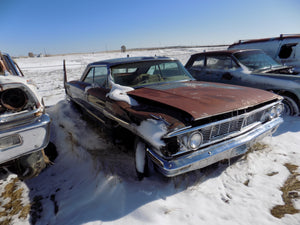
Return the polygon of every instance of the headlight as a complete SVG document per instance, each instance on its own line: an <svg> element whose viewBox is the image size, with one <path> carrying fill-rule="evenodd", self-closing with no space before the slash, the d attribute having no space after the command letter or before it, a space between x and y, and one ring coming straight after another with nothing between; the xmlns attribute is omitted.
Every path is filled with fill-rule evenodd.
<svg viewBox="0 0 300 225"><path fill-rule="evenodd" d="M269 113L270 115L270 119L272 119L276 117L277 116L277 112L276 107L272 107Z"/></svg>
<svg viewBox="0 0 300 225"><path fill-rule="evenodd" d="M203 137L201 133L197 131L195 132L194 132L189 136L188 140L188 144L189 148L192 148L190 149L195 150L200 147L201 143L202 143Z"/></svg>
<svg viewBox="0 0 300 225"><path fill-rule="evenodd" d="M264 114L262 116L260 122L261 120L261 123L267 122L270 118L270 115L268 111L264 112Z"/></svg>
<svg viewBox="0 0 300 225"><path fill-rule="evenodd" d="M280 116L284 109L284 108L283 104L278 104L269 109L262 115L261 120L262 123L266 122Z"/></svg>
<svg viewBox="0 0 300 225"><path fill-rule="evenodd" d="M284 108L283 104L278 104L276 107L276 112L277 116L280 116L284 110Z"/></svg>
<svg viewBox="0 0 300 225"><path fill-rule="evenodd" d="M28 98L26 94L23 90L16 88L11 88L13 89L8 89L4 91L1 95L1 102L4 107L10 110L19 111L23 109L26 104L28 100Z"/></svg>

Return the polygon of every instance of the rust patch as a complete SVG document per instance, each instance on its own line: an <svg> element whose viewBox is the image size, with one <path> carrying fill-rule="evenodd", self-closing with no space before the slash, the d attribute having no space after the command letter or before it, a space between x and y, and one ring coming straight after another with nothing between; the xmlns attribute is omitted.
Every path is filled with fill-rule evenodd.
<svg viewBox="0 0 300 225"><path fill-rule="evenodd" d="M272 100L281 98L278 95L265 91L252 88L214 83L191 81L189 82L185 82L173 84L168 84L151 88L142 88L129 92L128 95L143 98L162 103L181 110L191 115L195 120L232 111L250 107Z"/></svg>

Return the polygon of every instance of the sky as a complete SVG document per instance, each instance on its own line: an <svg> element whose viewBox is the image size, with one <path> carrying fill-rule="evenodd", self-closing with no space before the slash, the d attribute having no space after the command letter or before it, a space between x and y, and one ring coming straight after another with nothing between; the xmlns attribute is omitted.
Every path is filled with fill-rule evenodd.
<svg viewBox="0 0 300 225"><path fill-rule="evenodd" d="M25 56L30 52L48 54L80 53L119 50L123 44L128 48L159 47L185 45L201 45L230 44L241 39L272 37L282 34L300 34L300 0L294 0L196 0L153 0L149 1L137 0L34 0L0 0L0 51L9 53L14 56Z"/></svg>

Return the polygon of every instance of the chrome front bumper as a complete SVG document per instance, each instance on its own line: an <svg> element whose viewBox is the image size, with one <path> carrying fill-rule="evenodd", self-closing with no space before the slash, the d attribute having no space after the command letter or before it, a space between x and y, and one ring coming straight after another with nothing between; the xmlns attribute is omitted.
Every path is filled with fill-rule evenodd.
<svg viewBox="0 0 300 225"><path fill-rule="evenodd" d="M25 124L8 129L0 131L0 164L4 163L11 160L18 158L21 156L26 155L44 148L48 145L50 136L50 118L46 113L34 119L31 123Z"/></svg>
<svg viewBox="0 0 300 225"><path fill-rule="evenodd" d="M217 144L212 145L203 149L196 151L190 152L184 155L180 156L170 160L167 160L158 155L156 152L150 149L147 149L147 154L157 167L160 172L164 175L168 177L174 176L198 169L208 166L214 163L222 160L231 158L245 153L252 144L266 136L273 134L277 129L279 125L283 122L283 119L280 117L269 122L255 128L248 132L241 135Z"/></svg>

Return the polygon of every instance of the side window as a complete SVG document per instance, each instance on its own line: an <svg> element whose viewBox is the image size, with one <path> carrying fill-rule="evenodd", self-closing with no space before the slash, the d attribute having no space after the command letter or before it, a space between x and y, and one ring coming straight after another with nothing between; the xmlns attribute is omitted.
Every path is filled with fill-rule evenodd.
<svg viewBox="0 0 300 225"><path fill-rule="evenodd" d="M4 74L5 70L4 68L5 68L3 63L0 57L0 74Z"/></svg>
<svg viewBox="0 0 300 225"><path fill-rule="evenodd" d="M94 71L94 67L92 67L89 71L87 75L83 81L86 83L92 84L93 83Z"/></svg>
<svg viewBox="0 0 300 225"><path fill-rule="evenodd" d="M101 86L105 86L107 76L108 72L107 71L107 67L102 66L100 67L95 67L94 70L94 83L95 83Z"/></svg>
<svg viewBox="0 0 300 225"><path fill-rule="evenodd" d="M92 84L93 83L97 84L99 86L105 86L107 74L107 68L103 66L99 66L101 67L92 67L88 72L84 80L82 80L86 83Z"/></svg>
<svg viewBox="0 0 300 225"><path fill-rule="evenodd" d="M19 76L24 76L23 73L19 67L14 60L14 65L17 72Z"/></svg>
<svg viewBox="0 0 300 225"><path fill-rule="evenodd" d="M285 44L281 46L278 56L280 56L278 57L282 59L286 59L289 58L292 54L293 50L293 46L294 47L298 44L296 43L288 43L290 44Z"/></svg>
<svg viewBox="0 0 300 225"><path fill-rule="evenodd" d="M147 74L152 75L157 73L160 74L159 70L160 72L160 70L158 66L159 65L155 65L151 66L147 72Z"/></svg>
<svg viewBox="0 0 300 225"><path fill-rule="evenodd" d="M237 65L230 56L208 56L207 59L207 68L214 69L226 69L224 70L232 69L236 69L238 67Z"/></svg>
<svg viewBox="0 0 300 225"><path fill-rule="evenodd" d="M207 57L207 65L206 63L207 68L212 69L218 69L219 65L218 67L218 64L220 60L219 61L218 57Z"/></svg>
<svg viewBox="0 0 300 225"><path fill-rule="evenodd" d="M3 63L6 63L7 68L5 69L9 70L7 71L13 75L17 75L17 73L14 68L14 65L12 64L10 59L5 55L3 55L3 59L5 62Z"/></svg>
<svg viewBox="0 0 300 225"><path fill-rule="evenodd" d="M224 56L223 63L224 69L234 69L238 68L238 66L230 56L226 56L225 58Z"/></svg>
<svg viewBox="0 0 300 225"><path fill-rule="evenodd" d="M151 66L147 72L147 74L152 75L170 76L171 75L180 75L181 73L181 71L176 62L165 62L167 63L162 63L155 65Z"/></svg>
<svg viewBox="0 0 300 225"><path fill-rule="evenodd" d="M205 57L206 56L202 55L198 57L197 57L193 63L192 66L193 69L198 69L204 67L205 63Z"/></svg>

